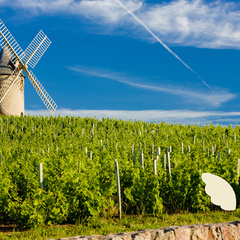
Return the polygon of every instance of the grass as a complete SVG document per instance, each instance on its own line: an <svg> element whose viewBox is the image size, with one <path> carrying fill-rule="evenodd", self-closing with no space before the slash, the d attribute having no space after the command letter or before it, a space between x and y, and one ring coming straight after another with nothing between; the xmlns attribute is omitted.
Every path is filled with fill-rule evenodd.
<svg viewBox="0 0 240 240"><path fill-rule="evenodd" d="M239 220L240 213L240 209L235 210L237 211L232 212L222 211L218 211L202 213L191 213L173 214L171 215L167 214L163 214L157 217L143 216L123 216L121 220L117 218L113 218L105 219L102 218L92 219L87 222L74 225L64 225L44 226L32 229L26 230L22 230L17 228L17 226L11 225L6 226L0 225L0 240L11 239L18 239L31 240L35 239L39 240L46 239L54 239L66 237L80 236L95 235L103 235L112 233L129 232L138 230L143 229L153 229L162 227L173 226L186 225L210 223L228 222L235 221Z"/></svg>

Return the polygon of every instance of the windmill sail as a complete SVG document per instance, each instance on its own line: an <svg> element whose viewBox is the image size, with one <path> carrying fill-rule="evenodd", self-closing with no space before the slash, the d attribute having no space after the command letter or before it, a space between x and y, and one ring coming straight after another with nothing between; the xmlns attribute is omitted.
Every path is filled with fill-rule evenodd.
<svg viewBox="0 0 240 240"><path fill-rule="evenodd" d="M23 69L28 75L30 81L34 87L43 102L52 116L55 111L56 111L57 105L50 96L36 77L32 71L28 71L28 63L33 69L37 63L51 43L51 42L41 30L38 34L30 44L24 53L21 48L16 41L4 24L0 18L0 44L2 48L6 50L6 55L8 55L10 63L12 66L12 72L8 78L8 84L4 87L0 85L0 92L1 90L0 99L0 104L6 102L7 98L14 106L15 101L14 98L14 94L10 94L13 89L15 85L21 90L21 82L19 86L19 83L18 79ZM6 114L11 114L8 110ZM20 115L15 113L14 113L14 115ZM23 83L22 88L23 90ZM1 83L1 77L0 80Z"/></svg>
<svg viewBox="0 0 240 240"><path fill-rule="evenodd" d="M33 73L32 71L27 72L28 76L30 81L38 94L42 100L49 112L52 114L56 111L57 106L53 99L50 96L39 81Z"/></svg>
<svg viewBox="0 0 240 240"><path fill-rule="evenodd" d="M13 86L18 79L22 71L22 70L18 69L20 68L15 68L15 69L12 73L8 78L8 80L5 85L2 86L2 88L0 102L1 103L5 98L10 91ZM3 73L2 75L4 75Z"/></svg>
<svg viewBox="0 0 240 240"><path fill-rule="evenodd" d="M0 44L2 48L6 46L11 50L6 53L9 55L10 60L14 63L15 63L17 59L16 56L21 57L21 59L24 55L24 53L22 49L19 45L15 39L4 24L0 18Z"/></svg>
<svg viewBox="0 0 240 240"><path fill-rule="evenodd" d="M42 56L49 46L50 46L51 42L42 30L41 30L29 45L25 51L24 53L25 53L22 58L22 61L25 63L23 64L27 64L31 67L34 68Z"/></svg>

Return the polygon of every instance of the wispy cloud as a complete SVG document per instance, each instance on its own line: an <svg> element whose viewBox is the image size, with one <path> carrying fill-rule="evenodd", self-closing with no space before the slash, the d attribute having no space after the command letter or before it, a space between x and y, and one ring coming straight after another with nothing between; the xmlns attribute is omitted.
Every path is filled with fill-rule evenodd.
<svg viewBox="0 0 240 240"><path fill-rule="evenodd" d="M75 67L67 67L71 70L79 73L84 74L95 76L101 78L109 79L115 81L134 87L152 91L162 92L170 94L179 96L186 99L196 102L200 100L204 103L207 103L213 106L219 106L223 103L231 100L236 96L226 90L210 91L199 92L199 91L193 89L187 90L183 88L177 88L173 86L169 87L166 87L158 85L143 84L138 82L133 78L127 77L120 73L114 73L98 69L89 68L81 66L77 66Z"/></svg>
<svg viewBox="0 0 240 240"><path fill-rule="evenodd" d="M114 0L117 1L118 1L122 8L126 10L133 18L134 19L148 31L163 47L178 60L188 69L196 75L204 84L206 86L210 89L212 88L195 72L188 64L187 64L174 52L164 43L162 41L159 37L155 35L145 23L138 17L129 9L119 0Z"/></svg>
<svg viewBox="0 0 240 240"><path fill-rule="evenodd" d="M206 111L200 111L178 110L145 110L141 111L113 110L80 110L64 109L60 109L56 111L56 115L67 116L71 116L90 117L99 119L106 118L110 118L126 120L136 120L150 122L156 122L176 123L193 124L206 125L210 123L210 122L214 123L227 124L233 124L240 123L240 112L228 112ZM46 110L25 110L26 115L39 115L50 116L49 112Z"/></svg>
<svg viewBox="0 0 240 240"><path fill-rule="evenodd" d="M154 3L148 3L142 0L122 0L125 6L145 23L147 27L160 37L163 42L180 45L210 48L240 48L240 3L220 0L213 1L193 0L195 1L182 0ZM97 24L102 25L106 28L110 26L113 31L120 26L124 28L127 33L133 29L141 30L141 28L115 0L50 0L33 0L29 1L21 0L0 0L0 6L6 6L14 9L25 10L35 14L58 14L63 13L72 14L76 16L82 16L93 21ZM138 37L143 37L149 40L149 36L143 31L138 31Z"/></svg>
<svg viewBox="0 0 240 240"><path fill-rule="evenodd" d="M210 2L199 0L194 1L180 0L171 2L168 4L162 4L154 6L150 6L140 13L141 18L146 22L147 22L149 27L163 38L163 41L167 40L170 43L192 46L211 48L223 48L227 47L240 48L240 24L240 10L239 12L240 5L239 3L226 1L210 1Z"/></svg>
<svg viewBox="0 0 240 240"><path fill-rule="evenodd" d="M119 23L123 17L128 14L120 7L118 3L113 0L54 0L48 1L50 0L33 0L29 1L21 0L13 0L10 2L7 0L0 0L0 5L10 7L14 9L22 9L26 10L31 11L32 14L46 14L50 13L52 14L65 13L83 16L89 19L96 20L101 20L101 24L110 24ZM133 11L135 11L142 6L142 2L138 0L129 0L125 2L127 7Z"/></svg>

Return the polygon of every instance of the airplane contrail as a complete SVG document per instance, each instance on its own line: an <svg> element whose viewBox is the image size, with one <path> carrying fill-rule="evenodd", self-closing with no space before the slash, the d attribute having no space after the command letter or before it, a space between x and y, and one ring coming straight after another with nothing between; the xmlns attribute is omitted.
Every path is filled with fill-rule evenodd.
<svg viewBox="0 0 240 240"><path fill-rule="evenodd" d="M146 26L144 22L140 19L131 11L119 0L116 0L121 6L123 8L140 24L158 41L161 45L177 59L186 67L198 77L208 88L212 90L212 89L197 73L189 66L175 53L164 43Z"/></svg>

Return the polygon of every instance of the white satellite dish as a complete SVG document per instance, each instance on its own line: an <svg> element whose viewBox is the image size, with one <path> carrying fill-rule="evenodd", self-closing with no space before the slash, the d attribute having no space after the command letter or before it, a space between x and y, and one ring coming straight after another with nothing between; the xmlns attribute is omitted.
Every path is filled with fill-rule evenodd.
<svg viewBox="0 0 240 240"><path fill-rule="evenodd" d="M236 210L236 196L234 191L230 184L227 181L220 177L216 175L209 173L203 173L202 175L202 179L205 184L206 184L205 191L211 198L211 202L216 205L220 206L223 210L230 211Z"/></svg>
<svg viewBox="0 0 240 240"><path fill-rule="evenodd" d="M20 115L24 114L24 80L25 76L21 72L25 71L30 81L51 115L53 115L56 110L57 106L53 100L33 73L28 67L34 68L40 59L51 43L47 36L41 30L29 45L24 52L4 24L0 18L0 44L2 48L2 51L0 55L0 114L7 115Z"/></svg>

